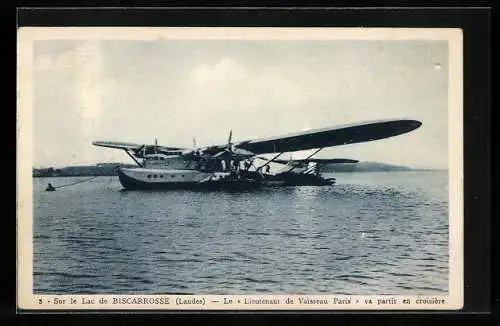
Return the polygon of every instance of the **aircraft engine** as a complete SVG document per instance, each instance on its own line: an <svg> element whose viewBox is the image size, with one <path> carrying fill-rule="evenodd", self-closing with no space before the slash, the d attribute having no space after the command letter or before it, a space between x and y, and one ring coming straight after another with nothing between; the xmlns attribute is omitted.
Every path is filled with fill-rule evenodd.
<svg viewBox="0 0 500 326"><path fill-rule="evenodd" d="M228 143L225 149L213 155L213 158L225 157L227 156L230 160L234 157L238 158L239 160L243 160L255 156L255 154L247 150L240 148L236 146L231 142L232 136L232 131L230 131L228 141Z"/></svg>

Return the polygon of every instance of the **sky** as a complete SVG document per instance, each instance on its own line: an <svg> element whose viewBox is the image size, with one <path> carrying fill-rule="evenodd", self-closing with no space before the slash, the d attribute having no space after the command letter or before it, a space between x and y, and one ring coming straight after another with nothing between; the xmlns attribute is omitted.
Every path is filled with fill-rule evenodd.
<svg viewBox="0 0 500 326"><path fill-rule="evenodd" d="M416 40L229 40L165 39L159 38L146 40L104 40L88 39L36 40L33 49L33 167L60 167L68 165L119 162L133 163L123 151L92 146L91 141L103 140L153 144L156 137L160 145L192 148L194 137L198 146L226 143L231 129L234 141L281 135L305 130L373 120L408 118L420 120L424 124L413 132L387 139L324 149L317 157L347 158L424 168L448 168L448 47L446 41ZM297 153L297 158L306 153Z"/></svg>

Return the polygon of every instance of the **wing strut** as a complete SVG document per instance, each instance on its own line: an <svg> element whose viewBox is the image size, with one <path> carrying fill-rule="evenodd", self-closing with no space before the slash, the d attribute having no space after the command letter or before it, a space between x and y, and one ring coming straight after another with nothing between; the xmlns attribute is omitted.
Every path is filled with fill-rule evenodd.
<svg viewBox="0 0 500 326"><path fill-rule="evenodd" d="M281 155L284 153L282 152L278 154L270 160L263 165L258 168L260 170L271 163Z"/></svg>
<svg viewBox="0 0 500 326"><path fill-rule="evenodd" d="M310 158L316 154L324 148L322 147L319 148L303 160L306 160ZM289 170L287 171L290 172L296 168L296 166L294 166Z"/></svg>
<svg viewBox="0 0 500 326"><path fill-rule="evenodd" d="M124 149L124 150L135 162L139 167L143 167L142 166L140 163L128 150Z"/></svg>

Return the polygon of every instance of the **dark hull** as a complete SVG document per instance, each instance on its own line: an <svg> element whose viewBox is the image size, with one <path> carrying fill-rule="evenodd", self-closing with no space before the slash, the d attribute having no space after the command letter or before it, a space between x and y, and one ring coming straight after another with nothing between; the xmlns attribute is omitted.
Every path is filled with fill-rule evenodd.
<svg viewBox="0 0 500 326"><path fill-rule="evenodd" d="M272 175L266 174L262 175L257 172L249 171L244 172L245 177L252 178L259 180L264 184L274 185L279 186L326 186L335 184L335 179L326 179L319 175L287 172L281 173L276 175Z"/></svg>
<svg viewBox="0 0 500 326"><path fill-rule="evenodd" d="M231 191L248 190L260 188L263 184L257 181L245 179L241 180L221 181L216 181L200 183L196 182L145 182L129 177L120 170L118 170L119 181L126 190L200 190L226 190Z"/></svg>

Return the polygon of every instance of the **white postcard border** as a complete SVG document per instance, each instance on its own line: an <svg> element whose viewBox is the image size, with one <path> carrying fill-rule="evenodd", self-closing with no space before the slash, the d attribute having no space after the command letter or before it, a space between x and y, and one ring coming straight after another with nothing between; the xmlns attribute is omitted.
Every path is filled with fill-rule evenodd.
<svg viewBox="0 0 500 326"><path fill-rule="evenodd" d="M381 310L455 310L463 307L463 127L463 58L462 31L458 29L412 28L180 28L75 27L23 27L18 30L17 57L18 61L17 120L17 266L18 308L42 310L102 309L125 310L133 309L192 310L352 310L358 309ZM85 39L89 38L110 39L241 39L376 40L447 40L449 49L448 126L449 138L449 295L403 296L347 296L330 294L326 295L296 295L292 294L272 295L115 295L108 294L90 295L38 295L33 293L33 199L32 195L33 83L32 75L33 63L33 41L45 39Z"/></svg>

